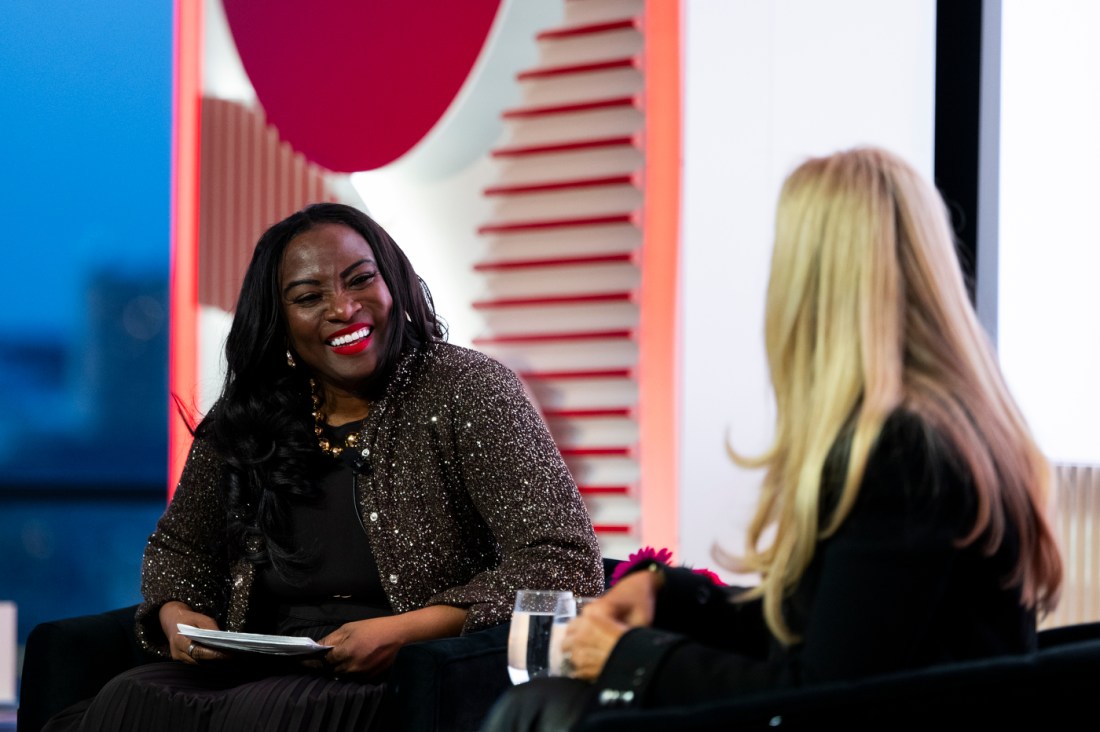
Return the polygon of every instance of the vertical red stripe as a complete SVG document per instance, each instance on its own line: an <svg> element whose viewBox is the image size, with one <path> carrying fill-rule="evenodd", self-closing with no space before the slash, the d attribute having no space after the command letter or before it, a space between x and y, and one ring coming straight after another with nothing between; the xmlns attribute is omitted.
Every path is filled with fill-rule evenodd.
<svg viewBox="0 0 1100 732"><path fill-rule="evenodd" d="M645 3L645 151L646 165L640 310L639 377L640 476L642 543L678 549L679 543L679 362L680 329L678 322L678 299L680 220L681 83L681 0Z"/></svg>
<svg viewBox="0 0 1100 732"><path fill-rule="evenodd" d="M246 241L251 235L248 213L250 209L253 194L250 166L249 149L247 143L246 126L251 115L241 105L235 105L233 138L237 149L235 198L236 204L231 212L234 222L232 238L225 244L232 253L232 259L235 266L234 270L226 273L226 286L227 290L233 287L233 280L237 279L236 274L241 263L243 249L247 246Z"/></svg>
<svg viewBox="0 0 1100 732"><path fill-rule="evenodd" d="M250 230L249 240L242 242L240 249L240 258L244 267L250 258L253 246L260 233L264 231L269 222L263 218L262 202L267 184L263 174L263 169L265 153L263 146L263 122L261 117L255 113L250 116L249 123L249 145L252 152L252 160L250 186L252 193L249 198Z"/></svg>
<svg viewBox="0 0 1100 732"><path fill-rule="evenodd" d="M197 366L197 295L201 106L202 3L176 0L174 6L172 174L171 193L171 239L169 377L169 392L188 406L196 404ZM178 416L174 404L169 400L169 418L168 493L171 497L185 461L191 438L188 428Z"/></svg>

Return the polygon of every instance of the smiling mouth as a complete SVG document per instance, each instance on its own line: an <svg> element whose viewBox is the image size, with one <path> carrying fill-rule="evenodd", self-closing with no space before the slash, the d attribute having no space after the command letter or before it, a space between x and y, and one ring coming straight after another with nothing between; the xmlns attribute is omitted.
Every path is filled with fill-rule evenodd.
<svg viewBox="0 0 1100 732"><path fill-rule="evenodd" d="M326 344L335 348L354 345L370 336L373 330L372 326L364 326L352 332L334 337L326 340Z"/></svg>

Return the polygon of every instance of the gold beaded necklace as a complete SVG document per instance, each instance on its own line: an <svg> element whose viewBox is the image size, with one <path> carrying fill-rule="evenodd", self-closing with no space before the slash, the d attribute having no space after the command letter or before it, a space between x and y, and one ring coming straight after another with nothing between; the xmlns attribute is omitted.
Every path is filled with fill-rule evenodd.
<svg viewBox="0 0 1100 732"><path fill-rule="evenodd" d="M314 379L310 378L311 396L313 408L312 414L314 421L314 430L318 444L321 450L333 457L339 457L344 450L356 447L360 437L356 431L350 432L343 440L343 444L334 444L326 437L324 428L325 424L325 416L320 407L320 399Z"/></svg>

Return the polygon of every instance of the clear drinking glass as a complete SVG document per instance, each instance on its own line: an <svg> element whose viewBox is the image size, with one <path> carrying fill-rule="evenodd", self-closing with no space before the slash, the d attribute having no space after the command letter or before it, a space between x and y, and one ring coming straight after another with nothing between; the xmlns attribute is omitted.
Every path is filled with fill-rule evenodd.
<svg viewBox="0 0 1100 732"><path fill-rule="evenodd" d="M519 590L510 626L508 649L508 669L510 678L514 684L524 683L530 679L548 675L550 636L559 602L572 600L572 592L565 591Z"/></svg>
<svg viewBox="0 0 1100 732"><path fill-rule="evenodd" d="M560 600L556 608L551 629L549 657L549 676L569 676L569 669L564 668L562 645L567 626L574 618L582 612L585 605L595 600L595 597L570 597L566 599Z"/></svg>

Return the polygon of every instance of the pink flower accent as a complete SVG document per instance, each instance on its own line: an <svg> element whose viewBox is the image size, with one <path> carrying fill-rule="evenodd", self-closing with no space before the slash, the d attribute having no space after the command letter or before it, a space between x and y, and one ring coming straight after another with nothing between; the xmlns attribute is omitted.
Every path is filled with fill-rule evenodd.
<svg viewBox="0 0 1100 732"><path fill-rule="evenodd" d="M670 549L664 548L657 550L650 546L646 546L629 555L627 560L622 562L614 569L610 579L610 585L614 586L621 578L641 564L653 561L666 565L670 565L673 554ZM706 568L694 568L692 572L706 577L713 583L719 586L726 586L717 574Z"/></svg>
<svg viewBox="0 0 1100 732"><path fill-rule="evenodd" d="M696 568L692 570L692 572L707 577L713 583L718 586L726 586L726 585L715 572L705 568Z"/></svg>
<svg viewBox="0 0 1100 732"><path fill-rule="evenodd" d="M627 560L615 567L610 580L612 586L618 582L622 577L638 565L650 561L655 561L667 565L671 561L672 553L668 548L657 550L650 546L646 546L629 555Z"/></svg>

